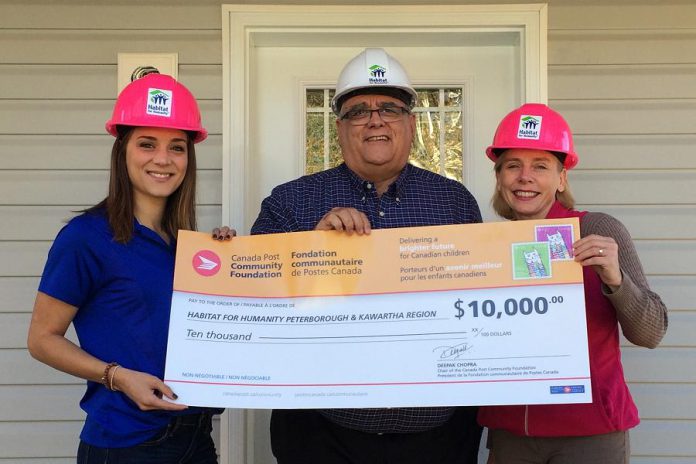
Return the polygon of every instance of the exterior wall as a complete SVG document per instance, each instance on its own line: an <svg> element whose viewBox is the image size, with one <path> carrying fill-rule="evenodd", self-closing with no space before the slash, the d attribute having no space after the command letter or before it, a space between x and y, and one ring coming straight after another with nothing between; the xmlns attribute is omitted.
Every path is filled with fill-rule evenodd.
<svg viewBox="0 0 696 464"><path fill-rule="evenodd" d="M670 311L670 329L661 347L653 351L625 344L622 351L626 375L640 411L642 423L631 435L633 464L696 463L696 398L693 394L696 380L696 348L692 329L696 328L696 195L692 187L696 184L696 118L695 91L696 59L691 51L696 44L696 5L662 5L658 7L622 4L618 9L615 1L603 5L587 6L578 1L549 9L549 103L567 117L574 133L581 164L568 176L581 208L605 211L621 219L631 232L652 287L663 297Z"/></svg>
<svg viewBox="0 0 696 464"><path fill-rule="evenodd" d="M77 405L83 389L82 382L33 361L25 349L25 338L38 280L50 242L71 212L98 202L106 193L111 138L102 130L116 96L116 57L118 52L179 52L180 78L201 101L203 116L211 137L199 147L200 229L209 231L221 217L222 82L221 15L218 0L157 2L129 0L97 6L80 0L57 2L33 0L18 2L0 0L0 462L4 464L72 463L83 414ZM696 6L692 1L666 0L658 8L640 0L551 0L549 8L549 104L564 114L574 129L581 163L569 178L582 208L609 212L623 221L631 231L653 288L663 296L670 310L671 326L663 345L654 351L628 346L624 347L624 365L644 422L632 434L633 463L696 464L696 344L692 335L696 329L696 158L696 85ZM495 3L461 1L444 3Z"/></svg>
<svg viewBox="0 0 696 464"><path fill-rule="evenodd" d="M85 383L32 360L26 349L26 334L38 281L51 241L70 213L100 201L106 194L112 137L106 134L103 125L110 114L116 95L117 52L179 52L179 76L200 100L205 126L212 134L198 149L200 226L204 230L219 224L221 214L222 86L220 6L216 3L198 7L127 6L92 6L92 2L29 2L0 2L0 378L0 461L4 464L73 464L83 414L78 405Z"/></svg>

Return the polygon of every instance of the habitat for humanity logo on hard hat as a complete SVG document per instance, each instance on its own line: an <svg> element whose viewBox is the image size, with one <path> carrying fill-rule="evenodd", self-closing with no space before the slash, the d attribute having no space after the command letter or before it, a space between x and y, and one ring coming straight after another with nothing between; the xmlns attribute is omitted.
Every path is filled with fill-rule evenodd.
<svg viewBox="0 0 696 464"><path fill-rule="evenodd" d="M542 121L542 116L524 115L520 116L520 120L517 138L522 139L529 139L538 140L540 136Z"/></svg>
<svg viewBox="0 0 696 464"><path fill-rule="evenodd" d="M171 117L172 99L172 91L160 89L150 88L148 91L148 97L146 114L150 115L154 115L158 116Z"/></svg>
<svg viewBox="0 0 696 464"><path fill-rule="evenodd" d="M388 84L388 79L385 78L386 72L387 71L385 67L376 64L369 67L370 76L369 81L370 84Z"/></svg>

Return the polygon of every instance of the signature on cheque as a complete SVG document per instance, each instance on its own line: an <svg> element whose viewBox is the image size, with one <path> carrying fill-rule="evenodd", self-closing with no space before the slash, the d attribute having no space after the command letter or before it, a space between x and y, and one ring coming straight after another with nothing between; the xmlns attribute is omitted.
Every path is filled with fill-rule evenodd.
<svg viewBox="0 0 696 464"><path fill-rule="evenodd" d="M465 353L473 348L473 345L468 342L465 342L460 344L451 346L440 346L433 349L433 352L438 353L440 359L457 359Z"/></svg>

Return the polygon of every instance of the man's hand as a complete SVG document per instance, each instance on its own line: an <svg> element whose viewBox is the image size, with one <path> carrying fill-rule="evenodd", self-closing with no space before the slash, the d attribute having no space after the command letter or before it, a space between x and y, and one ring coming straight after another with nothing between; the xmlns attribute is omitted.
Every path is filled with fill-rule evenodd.
<svg viewBox="0 0 696 464"><path fill-rule="evenodd" d="M369 220L365 214L354 208L346 207L338 207L332 209L324 215L316 226L314 230L333 230L344 231L350 235L354 232L359 235L370 234L371 228Z"/></svg>

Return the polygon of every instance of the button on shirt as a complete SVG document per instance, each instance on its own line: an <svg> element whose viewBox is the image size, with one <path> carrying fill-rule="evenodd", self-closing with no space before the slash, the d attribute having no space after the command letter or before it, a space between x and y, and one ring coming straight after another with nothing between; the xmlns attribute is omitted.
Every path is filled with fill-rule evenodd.
<svg viewBox="0 0 696 464"><path fill-rule="evenodd" d="M322 217L331 209L337 207L352 207L364 213L368 218L373 229L476 223L481 222L481 214L476 200L462 184L426 170L407 164L398 178L388 188L384 194L378 196L373 183L362 179L344 164L335 168L297 179L274 188L270 196L263 201L260 213L251 230L251 234L262 234L313 230ZM453 407L430 407L428 408L346 409L321 410L322 414L339 425L366 432L377 433L406 433L423 431L440 425L447 421L454 411Z"/></svg>

